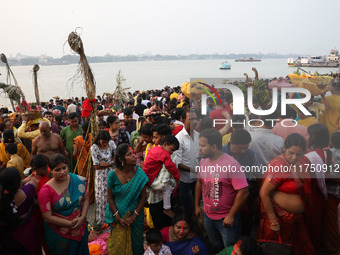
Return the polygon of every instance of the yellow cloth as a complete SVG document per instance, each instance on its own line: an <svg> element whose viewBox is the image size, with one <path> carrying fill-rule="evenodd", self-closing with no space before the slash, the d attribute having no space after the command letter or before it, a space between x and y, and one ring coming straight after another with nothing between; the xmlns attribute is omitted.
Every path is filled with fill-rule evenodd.
<svg viewBox="0 0 340 255"><path fill-rule="evenodd" d="M187 97L190 98L190 92L191 88L190 86L190 82L186 82L182 84L181 89L182 93Z"/></svg>
<svg viewBox="0 0 340 255"><path fill-rule="evenodd" d="M20 174L22 179L26 178L23 172L24 172L25 168L23 159L19 156L16 154L12 155L9 161L7 162L6 167L14 167L18 170Z"/></svg>
<svg viewBox="0 0 340 255"><path fill-rule="evenodd" d="M170 100L174 98L176 98L178 101L179 94L175 92L173 92L170 96Z"/></svg>
<svg viewBox="0 0 340 255"><path fill-rule="evenodd" d="M307 118L298 120L297 123L304 126L308 128L310 126L317 123L317 119L314 117L309 117Z"/></svg>
<svg viewBox="0 0 340 255"><path fill-rule="evenodd" d="M147 156L149 150L155 146L155 144L149 143L148 142L145 152L144 161L144 163Z"/></svg>
<svg viewBox="0 0 340 255"><path fill-rule="evenodd" d="M340 119L340 95L336 95L334 94L330 96L325 97L329 103L331 108L328 110L324 111L323 115L320 119L319 122L327 126L330 136L337 130L340 129L339 125Z"/></svg>
<svg viewBox="0 0 340 255"><path fill-rule="evenodd" d="M17 155L23 160L24 164L24 165L27 169L30 165L30 154L26 148L22 143L17 143ZM0 160L5 166L9 160L5 150L5 146L8 144L0 143Z"/></svg>
<svg viewBox="0 0 340 255"><path fill-rule="evenodd" d="M176 108L184 107L183 106L184 102L180 102L182 103L178 104Z"/></svg>
<svg viewBox="0 0 340 255"><path fill-rule="evenodd" d="M40 130L38 129L34 131L28 132L26 132L26 128L28 127L26 123L22 123L22 125L18 128L18 132L17 133L19 138L27 139L31 139L32 140L38 136L40 135Z"/></svg>
<svg viewBox="0 0 340 255"><path fill-rule="evenodd" d="M8 115L12 121L13 120L14 120L18 114L18 113L15 112Z"/></svg>
<svg viewBox="0 0 340 255"><path fill-rule="evenodd" d="M147 223L147 224L152 230L154 227L154 226L151 214L149 208L145 207L144 209Z"/></svg>
<svg viewBox="0 0 340 255"><path fill-rule="evenodd" d="M232 133L231 133L224 135L222 139L222 146L226 145L230 142L231 136Z"/></svg>
<svg viewBox="0 0 340 255"><path fill-rule="evenodd" d="M119 224L117 224L113 227L107 242L107 254L110 255L133 255L132 251L131 230L131 225L126 228L124 228ZM123 218L127 218L128 213Z"/></svg>
<svg viewBox="0 0 340 255"><path fill-rule="evenodd" d="M27 126L30 126L35 124L39 124L44 121L49 123L51 125L50 121L48 119L44 118L37 118L39 119L30 120L27 124Z"/></svg>

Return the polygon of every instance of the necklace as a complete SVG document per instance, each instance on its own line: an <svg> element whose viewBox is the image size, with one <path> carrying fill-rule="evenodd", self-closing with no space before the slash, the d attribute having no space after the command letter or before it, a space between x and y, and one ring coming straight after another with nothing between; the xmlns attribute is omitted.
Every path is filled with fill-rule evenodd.
<svg viewBox="0 0 340 255"><path fill-rule="evenodd" d="M125 180L127 183L132 180L133 176L134 177L135 172L134 170L136 169L133 169L132 172L128 173L127 174L124 170L120 170L121 174L121 175Z"/></svg>
<svg viewBox="0 0 340 255"><path fill-rule="evenodd" d="M63 194L66 198L66 202L69 204L71 204L72 203L69 192L68 188L67 187L66 191L63 192Z"/></svg>
<svg viewBox="0 0 340 255"><path fill-rule="evenodd" d="M73 203L72 202L70 196L69 190L68 189L68 185L66 189L66 191L65 189L62 193L63 196L65 196L66 202L69 204ZM58 184L58 188L61 190L63 190L63 189L59 183Z"/></svg>

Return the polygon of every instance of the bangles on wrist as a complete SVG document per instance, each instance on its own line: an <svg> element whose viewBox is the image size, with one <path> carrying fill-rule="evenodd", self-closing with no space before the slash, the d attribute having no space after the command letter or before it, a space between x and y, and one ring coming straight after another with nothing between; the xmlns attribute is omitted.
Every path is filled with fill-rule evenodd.
<svg viewBox="0 0 340 255"><path fill-rule="evenodd" d="M118 209L113 215L113 217L115 217L119 214Z"/></svg>

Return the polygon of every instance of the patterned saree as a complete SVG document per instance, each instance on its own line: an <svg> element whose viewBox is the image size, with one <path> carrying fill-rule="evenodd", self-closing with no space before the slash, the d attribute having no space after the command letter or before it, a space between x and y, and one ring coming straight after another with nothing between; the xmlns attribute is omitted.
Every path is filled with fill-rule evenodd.
<svg viewBox="0 0 340 255"><path fill-rule="evenodd" d="M123 228L120 224L115 224L115 219L108 203L107 202L105 218L107 223L112 224L111 233L107 245L109 255L117 254L122 255L141 255L144 253L143 244L144 239L143 235L144 223L144 216L143 212L139 214L133 224L127 228ZM109 189L112 189L115 203L121 217L126 218L133 214L139 202L141 191L148 181L148 179L144 172L140 167L136 166L137 170L133 178L129 182L124 185L122 185L114 171L110 171L107 185Z"/></svg>
<svg viewBox="0 0 340 255"><path fill-rule="evenodd" d="M45 236L45 241L52 255L81 254L89 254L88 245L88 238L87 223L85 220L82 226L76 230L64 227L58 227L44 222ZM57 216L71 221L81 214L81 204L85 195L87 195L86 191L87 185L86 180L84 177L73 174L70 173L70 182L68 188L68 194L62 193L57 201L52 201L52 212L54 216Z"/></svg>

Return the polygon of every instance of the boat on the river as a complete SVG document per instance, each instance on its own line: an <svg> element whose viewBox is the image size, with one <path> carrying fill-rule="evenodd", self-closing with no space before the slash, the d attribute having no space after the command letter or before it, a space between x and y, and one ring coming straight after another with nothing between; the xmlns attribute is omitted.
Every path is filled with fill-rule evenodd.
<svg viewBox="0 0 340 255"><path fill-rule="evenodd" d="M223 62L219 64L219 69L224 70L230 70L231 69L231 65L226 61Z"/></svg>
<svg viewBox="0 0 340 255"><path fill-rule="evenodd" d="M337 50L331 50L330 54L328 57L320 56L310 56L312 57L305 56L301 56L294 60L293 58L288 58L287 62L290 67L324 67L335 68L339 67L339 54Z"/></svg>
<svg viewBox="0 0 340 255"><path fill-rule="evenodd" d="M244 58L236 59L235 62L260 62L261 60L262 59L258 59L251 57L249 58Z"/></svg>

